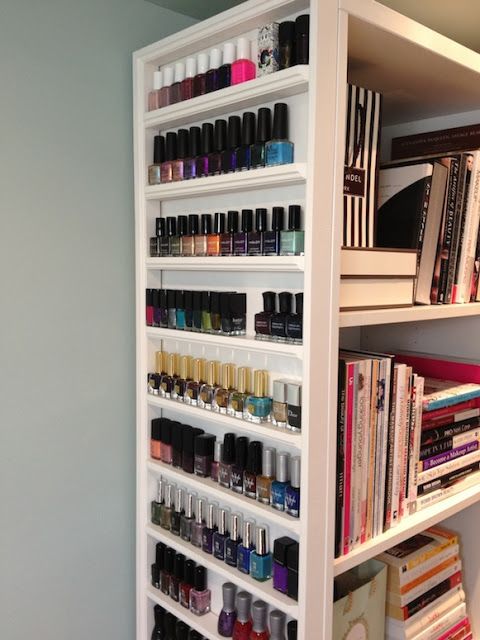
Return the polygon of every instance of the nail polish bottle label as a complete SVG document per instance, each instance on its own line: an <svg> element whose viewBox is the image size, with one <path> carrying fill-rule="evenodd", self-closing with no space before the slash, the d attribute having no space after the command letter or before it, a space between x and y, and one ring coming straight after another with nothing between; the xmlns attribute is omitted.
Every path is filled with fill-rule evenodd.
<svg viewBox="0 0 480 640"><path fill-rule="evenodd" d="M250 165L252 169L266 166L265 165L265 146L262 142L251 146L250 155Z"/></svg>
<svg viewBox="0 0 480 640"><path fill-rule="evenodd" d="M280 255L304 255L304 231L282 231L280 235Z"/></svg>
<svg viewBox="0 0 480 640"><path fill-rule="evenodd" d="M150 165L148 172L148 179L149 185L156 185L161 184L162 181L161 176L161 165Z"/></svg>
<svg viewBox="0 0 480 640"><path fill-rule="evenodd" d="M280 250L280 231L266 231L263 235L263 255L278 255Z"/></svg>
<svg viewBox="0 0 480 640"><path fill-rule="evenodd" d="M170 162L164 162L161 166L161 182L163 183L167 183L172 181L173 179L173 170L172 163Z"/></svg>
<svg viewBox="0 0 480 640"><path fill-rule="evenodd" d="M272 564L272 555L269 553L265 555L261 556L254 551L250 555L250 573L252 577L259 581L265 581L271 578Z"/></svg>
<svg viewBox="0 0 480 640"><path fill-rule="evenodd" d="M273 482L271 489L271 506L276 509L280 511L284 511L285 507L285 495L286 491L287 483L281 482Z"/></svg>
<svg viewBox="0 0 480 640"><path fill-rule="evenodd" d="M183 160L178 160L172 163L172 180L175 181L182 181L184 178L184 165Z"/></svg>
<svg viewBox="0 0 480 640"><path fill-rule="evenodd" d="M238 556L238 542L231 539L227 539L225 546L225 561L227 565L235 567L237 566Z"/></svg>
<svg viewBox="0 0 480 640"><path fill-rule="evenodd" d="M276 140L266 142L266 154L265 158L267 166L272 166L293 163L293 152L294 148L292 143L288 141Z"/></svg>
<svg viewBox="0 0 480 640"><path fill-rule="evenodd" d="M150 237L149 248L150 257L159 257L160 253L159 246L159 238L155 237Z"/></svg>
<svg viewBox="0 0 480 640"><path fill-rule="evenodd" d="M220 238L220 254L223 256L228 256L233 254L233 236L230 234L222 234Z"/></svg>
<svg viewBox="0 0 480 640"><path fill-rule="evenodd" d="M180 236L174 236L170 238L169 247L169 251L172 256L180 256L181 254L181 240Z"/></svg>
<svg viewBox="0 0 480 640"><path fill-rule="evenodd" d="M194 462L194 472L196 476L203 477L210 477L211 464L213 460L213 456L201 456L195 455Z"/></svg>
<svg viewBox="0 0 480 640"><path fill-rule="evenodd" d="M151 506L151 519L152 523L158 526L160 526L161 520L161 504L155 501L152 501Z"/></svg>
<svg viewBox="0 0 480 640"><path fill-rule="evenodd" d="M231 475L231 488L234 492L239 493L243 493L243 470L234 466L233 465Z"/></svg>
<svg viewBox="0 0 480 640"><path fill-rule="evenodd" d="M164 257L169 255L170 247L170 245L169 238L165 236L160 238L159 237L160 243L159 250L160 256Z"/></svg>
<svg viewBox="0 0 480 640"><path fill-rule="evenodd" d="M180 604L184 607L188 609L190 605L190 591L191 593L192 586L186 583L181 583L180 588Z"/></svg>
<svg viewBox="0 0 480 640"><path fill-rule="evenodd" d="M287 567L280 564L274 561L273 564L273 583L274 589L286 594L287 592L287 582L288 572Z"/></svg>
<svg viewBox="0 0 480 640"><path fill-rule="evenodd" d="M191 158L184 160L183 175L183 179L185 180L192 179L196 177L196 160Z"/></svg>
<svg viewBox="0 0 480 640"><path fill-rule="evenodd" d="M213 554L213 530L206 527L204 527L202 534L202 550L206 553Z"/></svg>
<svg viewBox="0 0 480 640"><path fill-rule="evenodd" d="M225 550L226 536L220 534L216 532L213 536L213 553L214 557L220 560L225 561Z"/></svg>
<svg viewBox="0 0 480 640"><path fill-rule="evenodd" d="M262 255L263 247L263 234L260 232L248 232L248 239L247 243L248 247L248 255L251 256L258 255Z"/></svg>
<svg viewBox="0 0 480 640"><path fill-rule="evenodd" d="M283 402L276 401L274 400L272 404L272 423L276 426L282 427L282 428L286 426L287 422L287 404Z"/></svg>
<svg viewBox="0 0 480 640"><path fill-rule="evenodd" d="M240 147L236 150L236 171L248 170L251 166L251 151L250 146L246 146Z"/></svg>
<svg viewBox="0 0 480 640"><path fill-rule="evenodd" d="M196 590L192 589L190 593L190 611L196 615L204 615L210 611L210 601L211 597L210 590L206 590L202 592L197 592Z"/></svg>
<svg viewBox="0 0 480 640"><path fill-rule="evenodd" d="M250 561L251 549L248 549L241 544L238 548L238 560L237 567L239 571L246 574L250 574Z"/></svg>
<svg viewBox="0 0 480 640"><path fill-rule="evenodd" d="M286 490L285 497L285 509L287 513L294 517L299 517L300 513L300 490L294 487L288 486Z"/></svg>
<svg viewBox="0 0 480 640"><path fill-rule="evenodd" d="M244 476L244 492L245 496L254 499L256 498L256 476L253 474L245 471Z"/></svg>
<svg viewBox="0 0 480 640"><path fill-rule="evenodd" d="M218 70L218 81L219 89L225 88L231 86L231 64L225 64L220 66Z"/></svg>
<svg viewBox="0 0 480 640"><path fill-rule="evenodd" d="M243 232L239 232L234 234L234 255L239 256L247 255L247 234Z"/></svg>
<svg viewBox="0 0 480 640"><path fill-rule="evenodd" d="M297 431L301 431L301 406L297 406L289 404L287 406L288 424L287 426L291 429Z"/></svg>

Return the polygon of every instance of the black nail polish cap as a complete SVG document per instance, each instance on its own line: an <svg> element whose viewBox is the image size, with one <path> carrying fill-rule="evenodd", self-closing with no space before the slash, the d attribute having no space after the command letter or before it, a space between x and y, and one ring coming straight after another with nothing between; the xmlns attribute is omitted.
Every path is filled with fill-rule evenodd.
<svg viewBox="0 0 480 640"><path fill-rule="evenodd" d="M287 550L287 565L288 569L298 572L299 556L299 546L298 542L296 542L289 546Z"/></svg>
<svg viewBox="0 0 480 640"><path fill-rule="evenodd" d="M303 315L303 293L301 292L296 294L295 293L295 298L296 314L301 315Z"/></svg>
<svg viewBox="0 0 480 640"><path fill-rule="evenodd" d="M209 291L206 291L202 292L202 310L205 311L209 312L210 310L210 293Z"/></svg>
<svg viewBox="0 0 480 640"><path fill-rule="evenodd" d="M263 295L263 300L264 312L275 312L276 293L271 291L265 291L267 292L263 292L262 297Z"/></svg>
<svg viewBox="0 0 480 640"><path fill-rule="evenodd" d="M280 313L285 313L290 314L292 307L292 294L289 292L281 292L279 295L279 307Z"/></svg>
<svg viewBox="0 0 480 640"><path fill-rule="evenodd" d="M184 576L185 555L181 554L182 553L177 553L175 557L174 564L174 575L177 579L182 580Z"/></svg>
<svg viewBox="0 0 480 640"><path fill-rule="evenodd" d="M199 228L199 218L198 214L190 214L188 217L188 235L194 235L198 234Z"/></svg>
<svg viewBox="0 0 480 640"><path fill-rule="evenodd" d="M156 545L156 563L159 567L162 571L164 567L164 558L166 546L164 543L160 542L159 541Z"/></svg>
<svg viewBox="0 0 480 640"><path fill-rule="evenodd" d="M176 618L171 612L166 612L164 618L164 622L165 638L175 638L175 632Z"/></svg>
<svg viewBox="0 0 480 640"><path fill-rule="evenodd" d="M296 544L296 541L291 538L287 536L283 536L285 537L277 538L274 542L273 557L276 562L282 566L287 566L287 555L288 549L292 544Z"/></svg>
<svg viewBox="0 0 480 640"><path fill-rule="evenodd" d="M201 151L201 131L200 127L196 126L191 126L189 132L189 157L194 158L200 155Z"/></svg>
<svg viewBox="0 0 480 640"><path fill-rule="evenodd" d="M163 289L161 291L160 289L159 303L159 307L162 309L167 309L167 291Z"/></svg>
<svg viewBox="0 0 480 640"><path fill-rule="evenodd" d="M160 580L160 569L156 563L155 563L151 565L151 573L152 583L154 584L158 584Z"/></svg>
<svg viewBox="0 0 480 640"><path fill-rule="evenodd" d="M213 141L214 129L213 124L209 123L203 123L202 128L201 140L202 142L201 150L203 155L210 154L213 150Z"/></svg>
<svg viewBox="0 0 480 640"><path fill-rule="evenodd" d="M152 304L154 308L157 307L158 309L159 305L159 290L155 289L152 292Z"/></svg>
<svg viewBox="0 0 480 640"><path fill-rule="evenodd" d="M246 315L246 293L231 293L229 300L230 308L230 312L231 316L237 318L241 316Z"/></svg>
<svg viewBox="0 0 480 640"><path fill-rule="evenodd" d="M298 205L290 205L288 213L288 230L300 230L300 221L301 207Z"/></svg>
<svg viewBox="0 0 480 640"><path fill-rule="evenodd" d="M220 293L217 291L214 291L210 292L210 312L213 314L219 314L220 312Z"/></svg>
<svg viewBox="0 0 480 640"><path fill-rule="evenodd" d="M297 35L302 34L308 34L309 30L310 18L309 14L302 14L296 18L295 23L295 30Z"/></svg>
<svg viewBox="0 0 480 640"><path fill-rule="evenodd" d="M201 434L196 437L194 441L194 451L195 455L204 456L213 458L214 444L216 439L214 435L206 434Z"/></svg>
<svg viewBox="0 0 480 640"><path fill-rule="evenodd" d="M277 140L288 140L288 108L286 103L276 103L274 106L273 129L272 135L272 139Z"/></svg>
<svg viewBox="0 0 480 640"><path fill-rule="evenodd" d="M188 221L188 217L185 215L179 215L177 219L177 232L179 236L183 236L187 235Z"/></svg>
<svg viewBox="0 0 480 640"><path fill-rule="evenodd" d="M225 217L226 219L225 213L216 212L214 218L214 233L217 234L223 234L225 231Z"/></svg>
<svg viewBox="0 0 480 640"><path fill-rule="evenodd" d="M188 635L190 628L185 622L181 620L177 620L176 625L176 634L175 636L176 640L188 640Z"/></svg>
<svg viewBox="0 0 480 640"><path fill-rule="evenodd" d="M241 137L243 146L248 146L254 143L255 139L255 114L252 112L244 112L242 120L242 135Z"/></svg>
<svg viewBox="0 0 480 640"><path fill-rule="evenodd" d="M193 292L191 291L184 291L184 305L185 311L192 311L193 309Z"/></svg>
<svg viewBox="0 0 480 640"><path fill-rule="evenodd" d="M267 142L271 139L271 109L263 107L258 110L257 120L256 143L259 144Z"/></svg>
<svg viewBox="0 0 480 640"><path fill-rule="evenodd" d="M157 604L154 606L154 610L155 626L158 628L163 628L164 621L164 617L166 612L164 608Z"/></svg>
<svg viewBox="0 0 480 640"><path fill-rule="evenodd" d="M227 232L230 233L234 233L238 232L238 222L239 216L238 211L229 210L227 216Z"/></svg>
<svg viewBox="0 0 480 640"><path fill-rule="evenodd" d="M194 291L193 294L193 307L194 311L201 311L202 309L202 292L200 291Z"/></svg>
<svg viewBox="0 0 480 640"><path fill-rule="evenodd" d="M194 577L194 587L196 591L204 591L206 588L206 571L205 567L199 565L195 568Z"/></svg>
<svg viewBox="0 0 480 640"><path fill-rule="evenodd" d="M146 306L152 306L153 304L153 290L151 289L146 289Z"/></svg>
<svg viewBox="0 0 480 640"><path fill-rule="evenodd" d="M161 218L156 218L155 225L156 231L156 235L157 237L161 237L165 236L165 219Z"/></svg>
<svg viewBox="0 0 480 640"><path fill-rule="evenodd" d="M175 309L176 307L176 291L174 290L167 290L167 308L170 309Z"/></svg>
<svg viewBox="0 0 480 640"><path fill-rule="evenodd" d="M182 432L182 449L184 453L193 453L194 448L193 445L194 439L193 428L188 425L183 425Z"/></svg>
<svg viewBox="0 0 480 640"><path fill-rule="evenodd" d="M235 465L241 469L245 469L246 465L248 448L248 438L244 436L241 436L236 439Z"/></svg>
<svg viewBox="0 0 480 640"><path fill-rule="evenodd" d="M161 435L161 440L163 444L170 445L171 443L171 420L170 420L166 418L162 418Z"/></svg>
<svg viewBox="0 0 480 640"><path fill-rule="evenodd" d="M201 217L201 232L203 235L207 235L212 233L212 218L211 214L202 214Z"/></svg>
<svg viewBox="0 0 480 640"><path fill-rule="evenodd" d="M177 159L177 134L174 132L168 132L166 135L166 161L172 161Z"/></svg>
<svg viewBox="0 0 480 640"><path fill-rule="evenodd" d="M224 435L223 446L222 462L226 464L233 464L235 460L235 445L236 437L234 433L227 433Z"/></svg>
<svg viewBox="0 0 480 640"><path fill-rule="evenodd" d="M243 209L241 213L241 228L243 232L248 232L252 231L253 227L253 210L249 209Z"/></svg>
<svg viewBox="0 0 480 640"><path fill-rule="evenodd" d="M228 149L233 150L240 146L241 135L241 120L239 116L230 116L228 120Z"/></svg>
<svg viewBox="0 0 480 640"><path fill-rule="evenodd" d="M172 217L167 217L166 222L167 234L169 237L176 236L177 226L176 221L177 223L176 218L171 216Z"/></svg>
<svg viewBox="0 0 480 640"><path fill-rule="evenodd" d="M183 439L182 435L183 429L183 425L175 420L171 425L172 429L172 447L177 451L182 451L182 445Z"/></svg>
<svg viewBox="0 0 480 640"><path fill-rule="evenodd" d="M184 573L184 582L190 585L193 585L194 581L194 576L196 564L193 560L190 559L185 562Z"/></svg>
<svg viewBox="0 0 480 640"><path fill-rule="evenodd" d="M152 419L151 424L151 439L159 441L160 439L161 441L161 418L155 418L157 419Z"/></svg>
<svg viewBox="0 0 480 640"><path fill-rule="evenodd" d="M181 290L177 290L175 293L175 301L176 309L183 309L185 308L184 297L184 292Z"/></svg>
<svg viewBox="0 0 480 640"><path fill-rule="evenodd" d="M296 620L292 620L288 622L287 627L287 636L288 640L297 640L298 627L298 623Z"/></svg>
<svg viewBox="0 0 480 640"><path fill-rule="evenodd" d="M165 139L163 135L158 135L154 137L154 149L153 164L161 164L165 159Z"/></svg>
<svg viewBox="0 0 480 640"><path fill-rule="evenodd" d="M188 637L188 640L202 640L202 636L199 632L194 629L190 629Z"/></svg>
<svg viewBox="0 0 480 640"><path fill-rule="evenodd" d="M272 208L272 231L282 231L284 228L284 207L279 207L277 206Z"/></svg>
<svg viewBox="0 0 480 640"><path fill-rule="evenodd" d="M179 129L177 136L177 156L180 160L188 157L189 149L189 133L187 129Z"/></svg>
<svg viewBox="0 0 480 640"><path fill-rule="evenodd" d="M290 41L293 42L295 34L295 21L285 21L279 24L279 44L283 44Z"/></svg>
<svg viewBox="0 0 480 640"><path fill-rule="evenodd" d="M174 565L174 561L176 553L174 549L169 547L167 547L165 551L164 569L168 574L172 574Z"/></svg>
<svg viewBox="0 0 480 640"><path fill-rule="evenodd" d="M230 309L230 300L231 292L221 292L219 295L219 301L220 311L222 318L231 318Z"/></svg>
<svg viewBox="0 0 480 640"><path fill-rule="evenodd" d="M257 475L262 475L262 443L259 441L251 441L248 447L247 459L246 470L250 473Z"/></svg>
<svg viewBox="0 0 480 640"><path fill-rule="evenodd" d="M255 211L255 228L257 232L262 232L267 230L267 208L257 208Z"/></svg>
<svg viewBox="0 0 480 640"><path fill-rule="evenodd" d="M223 119L219 119L215 120L214 145L215 151L219 152L223 151L226 147L227 131L227 121Z"/></svg>

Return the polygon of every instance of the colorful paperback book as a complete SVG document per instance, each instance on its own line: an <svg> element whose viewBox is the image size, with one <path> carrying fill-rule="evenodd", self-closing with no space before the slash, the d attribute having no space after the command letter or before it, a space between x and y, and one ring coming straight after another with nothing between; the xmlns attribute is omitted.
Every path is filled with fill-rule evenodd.
<svg viewBox="0 0 480 640"><path fill-rule="evenodd" d="M423 483L419 483L417 490L417 496L423 496L426 494L431 493L439 489L445 488L457 483L461 480L477 472L480 467L480 461L477 460L454 470L446 472L444 475Z"/></svg>
<svg viewBox="0 0 480 640"><path fill-rule="evenodd" d="M431 527L424 532L401 542L378 556L378 560L389 565L389 571L403 573L410 570L435 556L448 547L458 544L458 535L442 527Z"/></svg>
<svg viewBox="0 0 480 640"><path fill-rule="evenodd" d="M421 582L404 593L396 593L389 590L387 592L387 602L394 606L404 607L421 596L426 592L449 578L453 575L461 571L462 565L461 560L457 559L457 561L446 566L440 571L426 578Z"/></svg>
<svg viewBox="0 0 480 640"><path fill-rule="evenodd" d="M394 606L387 602L386 605L386 616L400 620L406 620L421 610L426 606L440 597L454 587L461 584L462 580L462 576L461 572L457 572L457 573L437 585L424 593L419 597L403 607Z"/></svg>
<svg viewBox="0 0 480 640"><path fill-rule="evenodd" d="M480 461L480 451L476 450L469 454L465 455L458 459L450 461L433 468L418 473L418 483L419 487L428 482L441 478L450 473L461 470L463 468Z"/></svg>
<svg viewBox="0 0 480 640"><path fill-rule="evenodd" d="M470 488L479 484L480 484L480 473L478 472L473 472L453 483L424 495L418 495L416 502L416 510L418 511L429 507Z"/></svg>
<svg viewBox="0 0 480 640"><path fill-rule="evenodd" d="M410 571L403 574L395 574L387 581L387 590L389 594L405 595L424 583L431 578L439 574L446 569L456 564L460 559L458 554L459 550L457 544L452 547L449 547L440 554L429 561Z"/></svg>
<svg viewBox="0 0 480 640"><path fill-rule="evenodd" d="M480 431L477 418L460 423L451 427L450 425L444 428L439 429L435 429L430 432L424 432L427 437L421 444L419 455L419 460L423 460L443 452L473 441L480 439ZM460 426L460 431L451 435L452 428L456 429Z"/></svg>
<svg viewBox="0 0 480 640"><path fill-rule="evenodd" d="M479 447L478 439L468 443L425 459L418 462L418 468L419 472L425 471L469 454L477 451Z"/></svg>
<svg viewBox="0 0 480 640"><path fill-rule="evenodd" d="M480 397L480 384L474 383L466 383L460 384L456 381L437 379L426 377L425 384L423 402L423 411L428 412L462 403L468 400L475 399Z"/></svg>

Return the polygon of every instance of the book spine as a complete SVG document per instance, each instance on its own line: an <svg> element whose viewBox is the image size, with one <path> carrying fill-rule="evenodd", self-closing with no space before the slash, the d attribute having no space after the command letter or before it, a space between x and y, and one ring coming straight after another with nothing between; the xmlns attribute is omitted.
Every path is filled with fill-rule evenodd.
<svg viewBox="0 0 480 640"><path fill-rule="evenodd" d="M353 397L355 388L354 381L355 366L351 363L347 363L346 368L347 391L346 396L346 419L345 442L344 482L344 502L343 511L344 515L343 528L343 554L348 554L350 547L350 516L351 494L351 479L352 457L352 438L354 403Z"/></svg>
<svg viewBox="0 0 480 640"><path fill-rule="evenodd" d="M480 466L480 462L474 462L463 467L458 470L449 472L438 478L419 485L417 488L417 495L422 496L458 482L464 478L479 470Z"/></svg>
<svg viewBox="0 0 480 640"><path fill-rule="evenodd" d="M457 404L459 404L478 397L479 395L479 388L472 388L470 389L466 389L460 390L454 395L438 393L437 392L433 398L424 397L423 410L425 412L429 412L438 409L451 407ZM428 416L426 416L427 420Z"/></svg>
<svg viewBox="0 0 480 640"><path fill-rule="evenodd" d="M452 610L446 612L442 618L437 620L420 634L416 638L415 640L440 640L440 638L453 640L451 635L452 633L456 634L460 629L465 629L466 625L465 626L466 606L464 602Z"/></svg>
<svg viewBox="0 0 480 640"><path fill-rule="evenodd" d="M364 360L363 385L363 396L364 400L363 404L362 429L362 458L361 467L359 471L360 481L360 497L361 501L360 506L361 527L360 528L360 543L363 544L367 538L367 511L368 481L370 470L370 450L371 412L372 392L371 388L372 384L372 360Z"/></svg>
<svg viewBox="0 0 480 640"><path fill-rule="evenodd" d="M424 133L398 137L392 139L391 148L391 154L392 160L398 160L433 154L439 155L452 152L480 148L480 125L468 125L466 126L458 127L440 130Z"/></svg>
<svg viewBox="0 0 480 640"><path fill-rule="evenodd" d="M386 485L387 451L389 423L389 413L388 409L390 404L392 381L392 359L389 358L382 361L381 372L381 378L379 382L378 417L377 423L378 459L376 462L376 483L375 487L376 507L376 524L375 535L382 533L384 525Z"/></svg>
<svg viewBox="0 0 480 640"><path fill-rule="evenodd" d="M457 435L438 440L428 445L421 448L419 455L419 460L423 461L445 452L453 451L454 449L473 442L480 439L480 431L477 427L476 429L470 429Z"/></svg>
<svg viewBox="0 0 480 640"><path fill-rule="evenodd" d="M417 496L417 505L416 507L417 511L427 508L463 491L478 483L480 480L480 474L473 472L458 480L458 481L453 484L449 485L427 494Z"/></svg>
<svg viewBox="0 0 480 640"><path fill-rule="evenodd" d="M408 468L410 448L410 434L411 412L412 377L413 373L411 367L407 367L405 377L405 397L404 404L402 408L403 413L402 418L403 437L402 439L403 443L401 452L402 454L402 464L400 480L399 509L399 520L401 520L408 507Z"/></svg>
<svg viewBox="0 0 480 640"><path fill-rule="evenodd" d="M365 414L365 404L364 361L355 362L355 370L354 415L352 441L352 473L351 506L352 513L351 518L351 539L350 544L352 549L360 545L362 503L361 498L362 488L361 484L362 480L363 446L363 437Z"/></svg>
<svg viewBox="0 0 480 640"><path fill-rule="evenodd" d="M457 197L452 240L448 268L446 291L446 302L451 303L452 293L456 270L457 261L465 214L468 195L468 186L470 178L470 170L468 167L468 162L469 154L462 154L460 166Z"/></svg>
<svg viewBox="0 0 480 640"><path fill-rule="evenodd" d="M419 486L461 469L479 461L480 459L480 451L477 450L460 458L440 465L431 469L418 473L418 482Z"/></svg>
<svg viewBox="0 0 480 640"><path fill-rule="evenodd" d="M439 263L439 274L437 302L444 303L446 299L448 273L452 241L458 189L459 172L460 162L459 158L451 158L450 165L449 183L447 193L443 239L443 243L439 248L439 253L438 257Z"/></svg>
<svg viewBox="0 0 480 640"><path fill-rule="evenodd" d="M441 571L454 564L459 560L459 548L457 544L444 550L426 562L405 573L398 573L393 576L391 570L387 580L388 590L399 593L403 595L429 578L437 574Z"/></svg>
<svg viewBox="0 0 480 640"><path fill-rule="evenodd" d="M480 409L480 398L475 398L458 404L453 407L449 407L435 410L430 412L422 417L422 425L430 422L434 422L443 419L448 420L443 424L447 424L451 422L455 422L459 420L466 419L462 414L466 411L470 411L476 409ZM479 413L466 416L471 418L475 415L480 415ZM422 376L425 374L420 372ZM458 419L457 416L461 416Z"/></svg>
<svg viewBox="0 0 480 640"><path fill-rule="evenodd" d="M457 620L456 624L452 627L447 628L441 636L437 636L436 640L452 640L452 637L461 631L462 632L465 630L468 624L468 618L466 617L461 618L463 619Z"/></svg>
<svg viewBox="0 0 480 640"><path fill-rule="evenodd" d="M461 572L457 572L457 573L437 585L433 588L425 592L418 598L414 600L404 607L391 607L387 601L386 609L387 615L402 620L406 620L421 610L426 606L437 599L451 589L461 583L462 576Z"/></svg>
<svg viewBox="0 0 480 640"><path fill-rule="evenodd" d="M392 493L392 518L391 527L396 526L400 520L400 504L401 484L403 472L405 437L405 418L406 396L406 365L400 364L394 365L398 369L397 380L397 398L395 415L394 436L394 461Z"/></svg>
<svg viewBox="0 0 480 640"><path fill-rule="evenodd" d="M465 456L478 450L479 446L478 440L474 441L433 456L422 461L418 462L419 468L419 472L426 471L428 470Z"/></svg>
<svg viewBox="0 0 480 640"><path fill-rule="evenodd" d="M373 534L374 510L375 465L376 439L376 427L378 416L377 410L379 393L379 380L380 362L376 359L372 360L371 374L370 395L371 399L370 406L369 440L367 473L366 484L367 488L366 495L366 540L370 540Z"/></svg>
<svg viewBox="0 0 480 640"><path fill-rule="evenodd" d="M337 483L336 498L335 542L335 553L337 558L342 554L343 534L343 529L344 485L345 443L345 412L346 390L346 368L345 361L340 358L338 368L338 396L337 419L337 439L336 462L336 479Z"/></svg>
<svg viewBox="0 0 480 640"><path fill-rule="evenodd" d="M460 571L461 571L462 565L461 560L458 560L437 573L427 578L415 587L403 594L393 594L390 592L387 593L387 601L393 605L403 607L422 596L423 593L432 589L452 576Z"/></svg>
<svg viewBox="0 0 480 640"><path fill-rule="evenodd" d="M385 504L384 512L385 514L385 521L384 526L385 530L390 529L392 522L392 502L393 480L394 457L395 435L395 420L397 396L396 392L398 371L396 366L393 366L392 377L391 399L389 415L387 450L386 479Z"/></svg>
<svg viewBox="0 0 480 640"><path fill-rule="evenodd" d="M416 503L418 479L418 467L416 463L419 459L419 455L421 438L421 426L424 384L424 378L417 375L416 380L415 416L415 423L414 446L412 472L410 492L410 502L409 509L410 513L414 513L416 509Z"/></svg>

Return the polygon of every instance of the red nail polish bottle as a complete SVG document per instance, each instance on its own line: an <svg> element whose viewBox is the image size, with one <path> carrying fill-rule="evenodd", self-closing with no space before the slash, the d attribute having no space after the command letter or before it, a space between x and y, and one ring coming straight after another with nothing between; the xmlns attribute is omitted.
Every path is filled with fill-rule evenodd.
<svg viewBox="0 0 480 640"><path fill-rule="evenodd" d="M259 599L252 604L252 616L253 622L252 629L250 633L249 640L269 640L270 636L270 633L267 626L267 604Z"/></svg>
<svg viewBox="0 0 480 640"><path fill-rule="evenodd" d="M251 595L245 591L237 593L236 605L237 609L237 618L234 624L232 638L232 640L249 640L252 629L252 621L250 612L251 608Z"/></svg>

